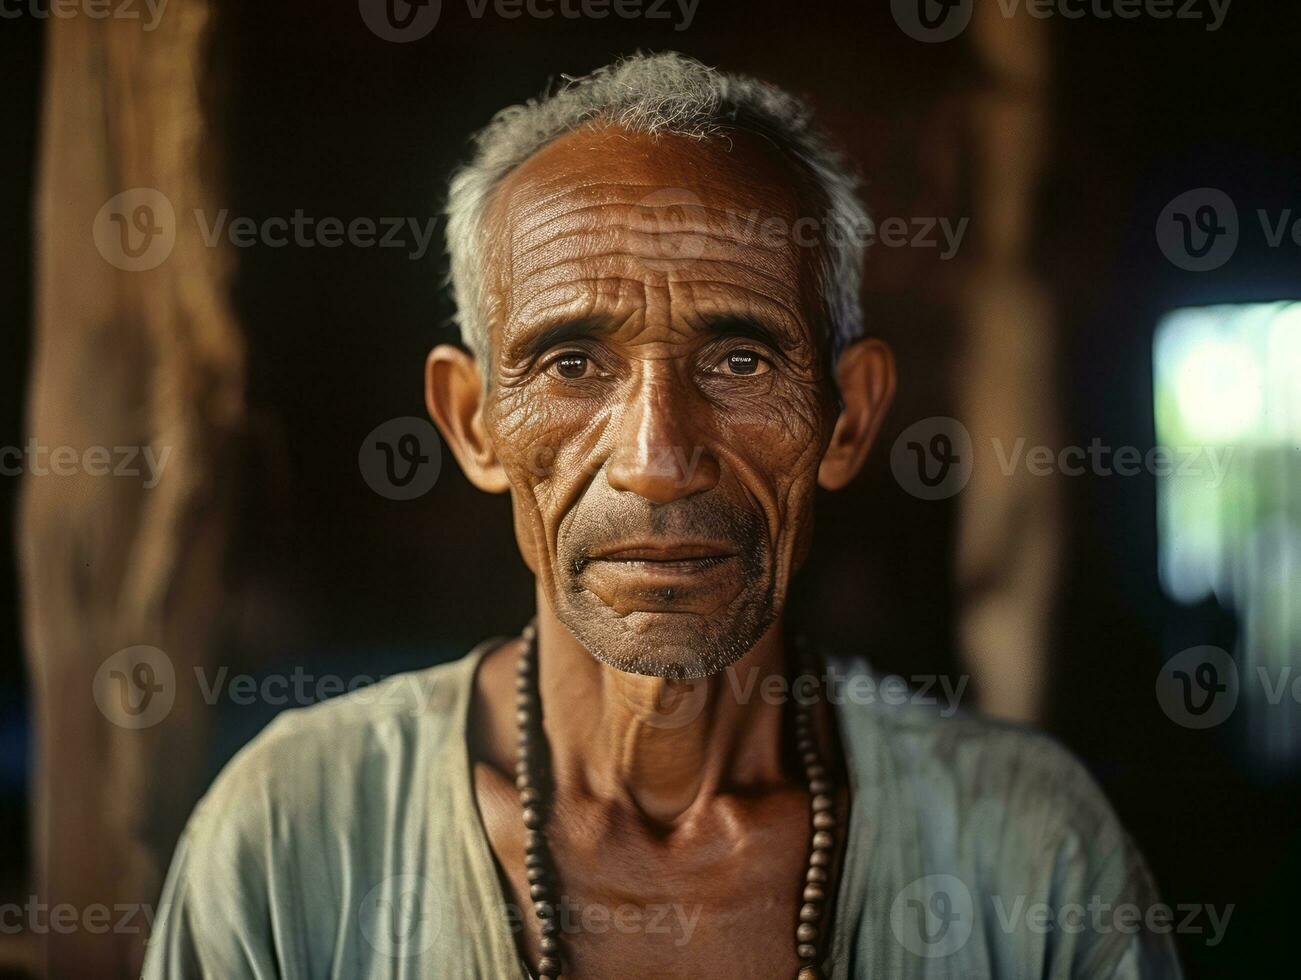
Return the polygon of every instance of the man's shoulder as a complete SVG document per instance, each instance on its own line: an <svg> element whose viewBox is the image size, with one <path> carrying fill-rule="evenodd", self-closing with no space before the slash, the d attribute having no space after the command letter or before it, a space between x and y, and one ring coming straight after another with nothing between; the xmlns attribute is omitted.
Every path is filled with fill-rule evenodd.
<svg viewBox="0 0 1301 980"><path fill-rule="evenodd" d="M370 685L314 705L283 711L231 759L200 802L196 818L206 811L219 814L248 809L255 802L284 816L290 811L312 811L334 799L346 807L352 797L378 798L370 790L411 770L425 768L431 778L451 753L463 744L465 711L479 648L460 659L430 668L396 674Z"/></svg>
<svg viewBox="0 0 1301 980"><path fill-rule="evenodd" d="M901 803L927 809L944 802L943 812L993 824L1015 824L1018 833L1052 837L1119 833L1119 825L1103 792L1082 762L1054 737L1023 724L983 716L960 704L952 686L898 683L874 676L863 661L841 661L838 668L849 677L866 673L873 678L871 698L846 698L840 709L856 778L862 783L890 783L900 790Z"/></svg>
<svg viewBox="0 0 1301 980"><path fill-rule="evenodd" d="M885 685L860 661L843 664L848 672L868 672L875 684L859 684L858 691L872 696L846 699L839 709L849 765L861 805L857 827L870 838L878 860L864 879L871 895L864 908L897 909L900 902L924 905L940 894L956 908L967 908L972 939L960 952L977 964L996 958L1035 963L1034 975L1060 975L1049 963L1070 963L1071 976L1179 976L1179 968L1167 935L1109 927L1086 936L1052 933L1052 942L1019 913L1031 906L1064 915L1073 909L1152 909L1159 900L1146 864L1088 769L1055 738L1021 724L983 717L951 702L937 704L916 686ZM920 934L894 932L906 948L934 955L934 941L920 925Z"/></svg>

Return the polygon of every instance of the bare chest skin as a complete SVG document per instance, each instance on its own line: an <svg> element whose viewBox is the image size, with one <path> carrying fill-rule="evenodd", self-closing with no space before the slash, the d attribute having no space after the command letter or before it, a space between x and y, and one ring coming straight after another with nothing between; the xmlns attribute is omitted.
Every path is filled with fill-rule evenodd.
<svg viewBox="0 0 1301 980"><path fill-rule="evenodd" d="M560 880L562 938L566 980L619 977L660 978L794 978L798 970L794 936L811 834L808 793L794 780L705 798L670 826L656 826L628 804L564 790L572 782L560 772L548 839ZM524 830L518 796L510 776L512 737L507 719L487 703L510 703L508 694L496 690L509 683L516 643L489 656L480 672L477 700L482 722L473 746L475 795L508 902L523 913L510 915L518 949L533 966L540 958L538 921L533 914L524 867ZM842 793L842 818L847 810L847 797Z"/></svg>

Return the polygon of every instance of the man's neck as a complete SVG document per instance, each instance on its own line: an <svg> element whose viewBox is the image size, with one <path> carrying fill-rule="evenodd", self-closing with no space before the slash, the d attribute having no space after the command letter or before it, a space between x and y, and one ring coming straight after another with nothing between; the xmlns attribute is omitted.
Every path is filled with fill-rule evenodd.
<svg viewBox="0 0 1301 980"><path fill-rule="evenodd" d="M540 595L538 622L539 683L545 727L558 792L573 791L635 807L650 822L667 828L689 817L693 808L724 792L775 786L788 778L783 766L783 699L761 697L766 678L785 675L785 658L780 621L743 658L722 673L699 679L673 680L626 673L598 662L557 618Z"/></svg>

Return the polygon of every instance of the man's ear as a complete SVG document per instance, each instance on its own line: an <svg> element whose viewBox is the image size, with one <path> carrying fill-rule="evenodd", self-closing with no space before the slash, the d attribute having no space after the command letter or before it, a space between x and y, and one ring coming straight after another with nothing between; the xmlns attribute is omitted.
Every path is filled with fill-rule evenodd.
<svg viewBox="0 0 1301 980"><path fill-rule="evenodd" d="M840 490L851 481L861 469L894 395L895 385L895 366L892 351L885 342L874 338L865 338L857 341L842 352L835 369L842 407L818 471L818 485L829 490Z"/></svg>
<svg viewBox="0 0 1301 980"><path fill-rule="evenodd" d="M484 394L483 378L475 360L456 346L445 344L436 347L428 354L425 376L425 393L427 409L467 477L476 487L487 492L500 493L509 489L509 482L496 454L483 420Z"/></svg>

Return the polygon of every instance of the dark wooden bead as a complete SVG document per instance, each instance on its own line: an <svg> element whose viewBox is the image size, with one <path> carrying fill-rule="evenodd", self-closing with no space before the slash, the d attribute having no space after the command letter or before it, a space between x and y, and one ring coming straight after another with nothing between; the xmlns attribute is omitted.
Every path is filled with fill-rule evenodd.
<svg viewBox="0 0 1301 980"><path fill-rule="evenodd" d="M538 807L526 807L523 811L523 822L528 829L535 830L543 825L544 819L542 812Z"/></svg>
<svg viewBox="0 0 1301 980"><path fill-rule="evenodd" d="M533 786L533 781L531 776L528 772L517 775L515 782L516 788L522 792L529 789Z"/></svg>
<svg viewBox="0 0 1301 980"><path fill-rule="evenodd" d="M811 768L818 764L820 757L816 752L806 751L801 754L801 763L806 766L806 774L811 774Z"/></svg>
<svg viewBox="0 0 1301 980"><path fill-rule="evenodd" d="M525 860L525 864L527 869L542 868L545 866L545 856L541 851L534 850L526 853Z"/></svg>
<svg viewBox="0 0 1301 980"><path fill-rule="evenodd" d="M517 777L522 776L526 776L530 774L530 767L527 761L522 759L517 759L514 766L514 770Z"/></svg>
<svg viewBox="0 0 1301 980"><path fill-rule="evenodd" d="M540 925L540 931L543 936L554 936L559 930L558 924L554 918L543 919Z"/></svg>
<svg viewBox="0 0 1301 980"><path fill-rule="evenodd" d="M554 908L549 902L543 901L534 901L534 907L535 913L539 919L550 920L554 917Z"/></svg>
<svg viewBox="0 0 1301 980"><path fill-rule="evenodd" d="M543 833L536 830L526 831L525 842L526 851L531 852L544 852L546 847L546 841Z"/></svg>
<svg viewBox="0 0 1301 980"><path fill-rule="evenodd" d="M811 781L809 785L809 791L816 795L829 794L831 790L831 784L829 780L819 778Z"/></svg>
<svg viewBox="0 0 1301 980"><path fill-rule="evenodd" d="M526 878L532 885L545 880L547 876L545 868L539 864L531 866L526 866Z"/></svg>
<svg viewBox="0 0 1301 980"><path fill-rule="evenodd" d="M800 943L812 943L816 942L818 935L818 928L810 922L802 922L797 929L797 938Z"/></svg>
<svg viewBox="0 0 1301 980"><path fill-rule="evenodd" d="M539 882L530 885L530 896L534 901L543 901L547 896L548 889L544 883Z"/></svg>
<svg viewBox="0 0 1301 980"><path fill-rule="evenodd" d="M516 721L522 727L531 725L533 716L531 711L526 708L520 708L516 713ZM528 733L521 733L521 738L528 738Z"/></svg>
<svg viewBox="0 0 1301 980"><path fill-rule="evenodd" d="M812 852L810 856L810 866L826 868L830 866L831 860L830 850L818 849Z"/></svg>
<svg viewBox="0 0 1301 980"><path fill-rule="evenodd" d="M541 795L535 788L528 786L521 790L520 795L520 801L522 806L527 807L537 805L541 800Z"/></svg>
<svg viewBox="0 0 1301 980"><path fill-rule="evenodd" d="M809 765L806 769L806 776L810 781L822 778L826 776L826 768L815 760L815 764Z"/></svg>
<svg viewBox="0 0 1301 980"><path fill-rule="evenodd" d="M802 896L805 902L824 902L826 897L826 892L822 885L811 883L805 886Z"/></svg>
<svg viewBox="0 0 1301 980"><path fill-rule="evenodd" d="M834 808L834 801L831 796L824 794L818 794L813 797L811 806L814 812L829 811Z"/></svg>
<svg viewBox="0 0 1301 980"><path fill-rule="evenodd" d="M540 941L540 948L543 953L549 955L559 952L559 941L553 936L543 936Z"/></svg>
<svg viewBox="0 0 1301 980"><path fill-rule="evenodd" d="M555 976L559 974L560 970L560 964L554 957L544 957L539 962L539 972L544 975L551 976Z"/></svg>
<svg viewBox="0 0 1301 980"><path fill-rule="evenodd" d="M817 947L813 944L799 944L797 948L797 954L800 959L805 960L811 960L817 956ZM803 971L801 971L801 976L803 975Z"/></svg>
<svg viewBox="0 0 1301 980"><path fill-rule="evenodd" d="M797 980L823 980L823 974L815 967L810 965L801 968L797 976Z"/></svg>
<svg viewBox="0 0 1301 980"><path fill-rule="evenodd" d="M515 686L517 691L521 693L531 692L533 688L532 681L530 677L523 675L517 675Z"/></svg>
<svg viewBox="0 0 1301 980"><path fill-rule="evenodd" d="M810 866L806 874L806 878L808 882L826 883L828 879L828 874L824 867L818 866Z"/></svg>
<svg viewBox="0 0 1301 980"><path fill-rule="evenodd" d="M831 849L834 845L834 838L828 831L816 831L813 836L812 841L812 848L817 849Z"/></svg>
<svg viewBox="0 0 1301 980"><path fill-rule="evenodd" d="M814 813L812 821L813 827L819 830L827 830L835 828L837 824L835 815L826 811Z"/></svg>
<svg viewBox="0 0 1301 980"><path fill-rule="evenodd" d="M798 740L796 745L797 751L803 754L809 754L813 752L815 747L814 743L810 737L805 737Z"/></svg>
<svg viewBox="0 0 1301 980"><path fill-rule="evenodd" d="M820 903L812 902L807 902L802 907L799 914L799 918L801 922L816 922L822 917L822 909Z"/></svg>

